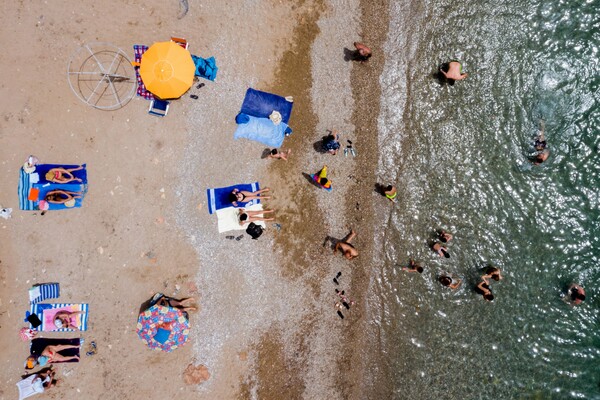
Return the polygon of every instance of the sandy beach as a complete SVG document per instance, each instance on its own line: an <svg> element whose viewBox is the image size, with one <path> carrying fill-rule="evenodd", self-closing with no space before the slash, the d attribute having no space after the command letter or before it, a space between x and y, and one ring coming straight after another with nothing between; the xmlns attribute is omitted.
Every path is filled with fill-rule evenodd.
<svg viewBox="0 0 600 400"><path fill-rule="evenodd" d="M355 64L344 60L344 47L351 48L354 40L364 40L376 51L385 38L383 18L388 3L307 1L303 2L258 1L199 4L190 2L187 14L179 3L127 1L118 3L77 2L15 2L0 18L5 55L0 62L6 74L1 87L0 154L2 165L0 205L14 209L11 219L0 221L0 349L3 353L0 399L19 398L15 384L20 378L29 347L18 336L28 304L27 290L35 283L61 282L60 302L90 303L89 331L69 333L42 333L43 337L80 337L98 343L98 354L82 357L81 362L55 365L61 385L42 395L66 399L196 399L365 398L361 392L361 371L370 367L363 351L366 295L375 229L370 218L376 206L373 177L377 162L378 77L384 61L375 57L369 63ZM191 54L217 58L218 78L172 102L168 117L158 118L147 115L148 102L138 97L117 111L99 111L80 102L70 90L66 78L67 61L82 44L96 41L113 43L133 58L132 45L168 40L171 35L188 38ZM31 153L45 163L88 164L89 190L82 208L46 213L19 211L16 193L20 166ZM254 181L272 188L273 199L265 204L275 211L280 230L271 225L257 242L246 236L238 242L217 233L217 218L207 212L206 188ZM289 162L260 159L265 145L233 138L235 119L248 86L295 98L290 126L295 130L282 147L293 150ZM188 344L169 354L147 349L135 332L140 305L157 292L198 299L199 310L191 315L192 330ZM353 141L358 157L319 154L313 146L329 129L339 129L343 144ZM350 262L331 252L323 240L328 236L340 239L353 228L358 232L359 259ZM328 194L312 186L303 174L313 174L327 163L335 189ZM185 385L181 374L190 363L206 366L212 377L200 385ZM335 288L345 289L356 303L342 321L335 313ZM331 281L338 270L343 273L338 287Z"/></svg>

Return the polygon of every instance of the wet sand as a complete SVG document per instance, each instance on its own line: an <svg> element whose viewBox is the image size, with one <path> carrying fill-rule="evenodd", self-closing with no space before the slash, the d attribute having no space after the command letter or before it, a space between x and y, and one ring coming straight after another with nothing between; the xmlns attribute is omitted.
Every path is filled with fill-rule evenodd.
<svg viewBox="0 0 600 400"><path fill-rule="evenodd" d="M128 2L114 6L83 1L76 6L64 2L50 6L42 2L16 4L1 17L6 56L0 62L4 71L13 71L12 79L3 83L0 153L3 164L0 204L15 209L12 220L1 220L0 349L5 356L2 364L0 398L16 398L16 387L28 349L16 334L28 307L27 290L34 282L61 282L61 301L90 303L90 329L80 334L43 334L47 337L81 337L98 342L99 354L57 367L62 383L52 392L64 399L215 398L361 398L361 370L369 368L361 351L373 235L372 206L385 204L373 191L377 144L376 127L379 97L376 82L383 60L377 57L362 65L343 61L343 49L359 38L372 46L376 56L384 34L375 28L387 25L373 13L373 6L383 11L388 5L350 2L342 7L316 1L287 5L265 0L261 9L239 4L191 5L188 14L180 19L176 4ZM132 44L168 40L169 35L187 36L193 54L216 57L220 70L216 82L190 91L201 97L195 101L186 96L172 104L168 117L160 119L146 115L147 101L136 98L120 111L105 112L86 107L69 91L65 76L67 60L79 45L94 40L112 42L130 54ZM87 163L90 186L83 208L41 215L17 210L16 190L19 169L28 154L35 154L44 162ZM205 188L255 180L273 188L274 199L266 204L276 209L280 232L271 225L259 240L228 241L216 231L216 217L207 215ZM290 162L261 160L262 144L232 140L235 116L248 86L294 97L295 106L290 125L295 131L282 146L293 150ZM158 290L177 297L195 296L201 309L190 317L193 327L189 344L169 354L147 350L134 332L139 306ZM333 127L355 143L357 158L316 154L314 143ZM361 257L349 263L322 244L326 236L343 237L354 227ZM334 275L342 270L341 284L357 302L342 321L335 313ZM207 365L212 379L198 386L186 386L180 375L190 362ZM317 172L325 163L330 167L334 192L319 191L301 175Z"/></svg>

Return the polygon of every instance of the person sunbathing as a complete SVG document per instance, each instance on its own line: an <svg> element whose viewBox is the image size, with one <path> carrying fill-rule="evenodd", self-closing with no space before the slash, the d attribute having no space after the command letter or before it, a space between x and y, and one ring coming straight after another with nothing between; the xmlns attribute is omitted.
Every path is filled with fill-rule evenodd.
<svg viewBox="0 0 600 400"><path fill-rule="evenodd" d="M66 311L60 311L55 314L54 321L54 325L59 329L70 329L79 330L79 328L74 322L72 318L73 315L84 314L84 311L76 311L72 312Z"/></svg>
<svg viewBox="0 0 600 400"><path fill-rule="evenodd" d="M179 309L184 312L196 311L196 307L192 306L195 300L194 298L187 298L180 300L178 300L165 296L161 294L162 297L157 300L155 304L166 307L170 307Z"/></svg>
<svg viewBox="0 0 600 400"><path fill-rule="evenodd" d="M28 357L26 365L26 369L33 369L38 365L42 367L49 363L66 362L73 360L79 361L79 356L65 356L59 353L62 351L70 349L77 349L81 346L77 345L48 345L37 358L33 356Z"/></svg>
<svg viewBox="0 0 600 400"><path fill-rule="evenodd" d="M49 369L41 370L35 374L29 375L29 379L33 378L31 381L31 388L35 394L43 393L48 389L52 387L57 385L58 381L54 379L55 375L55 371L50 368Z"/></svg>
<svg viewBox="0 0 600 400"><path fill-rule="evenodd" d="M247 211L243 208L240 208L238 217L239 223L242 226L252 222L267 221L271 221L275 218L264 218L263 214L271 213L276 210L265 210Z"/></svg>
<svg viewBox="0 0 600 400"><path fill-rule="evenodd" d="M334 255L340 248L342 253L346 259L351 260L358 257L359 253L356 249L350 242L356 237L356 232L352 229L350 234L344 239L336 243L335 247L333 251Z"/></svg>
<svg viewBox="0 0 600 400"><path fill-rule="evenodd" d="M63 204L68 207L72 207L75 206L75 199L82 197L83 193L81 192L77 192L61 190L54 190L46 193L44 200L49 203L58 204Z"/></svg>
<svg viewBox="0 0 600 400"><path fill-rule="evenodd" d="M75 177L72 172L82 170L83 166L76 167L78 168L67 169L60 167L50 169L46 174L45 177L47 181L55 183L68 183L74 181L82 182L82 179Z"/></svg>
<svg viewBox="0 0 600 400"><path fill-rule="evenodd" d="M271 196L261 196L262 193L270 191L270 188L266 187L268 188L263 189L253 192L245 191L241 191L237 188L232 190L232 191L229 195L229 199L233 206L237 207L239 202L247 203L252 200L259 199L269 199Z"/></svg>

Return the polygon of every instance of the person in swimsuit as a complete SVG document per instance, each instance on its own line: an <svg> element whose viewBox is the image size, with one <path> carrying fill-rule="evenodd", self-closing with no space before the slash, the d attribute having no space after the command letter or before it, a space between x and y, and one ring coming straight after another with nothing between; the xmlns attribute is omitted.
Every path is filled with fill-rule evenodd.
<svg viewBox="0 0 600 400"><path fill-rule="evenodd" d="M331 181L327 178L327 166L325 165L321 170L319 173L315 174L312 175L313 182L321 188L326 190L327 191L331 191L332 189L332 185Z"/></svg>
<svg viewBox="0 0 600 400"><path fill-rule="evenodd" d="M49 203L60 204L64 204L72 200L79 199L84 194L81 192L72 192L69 190L52 190L46 193L46 197L43 198Z"/></svg>
<svg viewBox="0 0 600 400"><path fill-rule="evenodd" d="M385 197L389 200L394 203L398 202L397 201L396 196L397 198L397 191L396 187L392 185L389 185L385 188L384 193Z"/></svg>
<svg viewBox="0 0 600 400"><path fill-rule="evenodd" d="M437 253L440 257L450 258L450 254L448 253L448 249L438 242L437 242L432 246L432 250Z"/></svg>
<svg viewBox="0 0 600 400"><path fill-rule="evenodd" d="M279 150L275 148L276 149L272 149L267 157L267 158L272 159L281 159L287 161L288 159L289 154L291 153L291 148L286 151L279 151Z"/></svg>
<svg viewBox="0 0 600 400"><path fill-rule="evenodd" d="M454 236L444 230L441 230L438 235L439 240L444 243L446 243L452 240L453 237Z"/></svg>
<svg viewBox="0 0 600 400"><path fill-rule="evenodd" d="M582 303L586 298L584 289L580 286L576 284L571 284L568 289L567 291L567 295L565 298L566 301L573 305L578 305Z"/></svg>
<svg viewBox="0 0 600 400"><path fill-rule="evenodd" d="M247 211L243 208L239 208L239 213L238 220L240 225L243 226L252 222L265 221L271 221L275 218L264 218L263 214L271 213L276 210L265 210Z"/></svg>
<svg viewBox="0 0 600 400"><path fill-rule="evenodd" d="M439 70L444 76L448 81L451 84L458 80L462 80L467 78L468 74L462 72L462 67L461 63L456 60L451 60L448 64L444 64ZM447 66L447 71L446 69Z"/></svg>
<svg viewBox="0 0 600 400"><path fill-rule="evenodd" d="M70 318L74 315L83 314L85 313L82 311L77 311L71 312L62 310L56 313L54 317L54 325L59 329L70 329L79 330L79 327L74 324L72 318Z"/></svg>
<svg viewBox="0 0 600 400"><path fill-rule="evenodd" d="M372 55L372 52L370 48L363 44L358 42L354 42L353 44L356 49L356 53L354 59L354 60L362 62L367 62Z"/></svg>
<svg viewBox="0 0 600 400"><path fill-rule="evenodd" d="M23 378L27 379L31 379L31 387L36 394L43 393L45 392L45 390L57 385L58 381L54 379L55 375L55 371L49 367L48 369L42 370L32 375Z"/></svg>
<svg viewBox="0 0 600 400"><path fill-rule="evenodd" d="M333 253L337 253L338 249L340 249L345 258L349 260L356 258L359 254L355 247L350 242L357 236L356 232L352 229L350 234L346 238L342 240L337 242L334 248Z"/></svg>
<svg viewBox="0 0 600 400"><path fill-rule="evenodd" d="M485 300L490 301L490 302L494 300L494 296L489 285L486 281L482 280L477 286L475 290L478 293L482 295Z"/></svg>
<svg viewBox="0 0 600 400"><path fill-rule="evenodd" d="M439 276L438 280L443 286L448 287L454 290L455 290L459 287L462 282L462 280L460 279L456 279L453 275L445 273L443 273Z"/></svg>
<svg viewBox="0 0 600 400"><path fill-rule="evenodd" d="M328 154L336 155L341 146L339 142L340 135L335 129L334 131L329 131L329 135L323 138L322 147L323 151L330 153Z"/></svg>
<svg viewBox="0 0 600 400"><path fill-rule="evenodd" d="M410 272L415 272L422 273L424 269L423 268L422 266L421 266L412 259L409 260L409 265L405 267L402 267L402 270Z"/></svg>
<svg viewBox="0 0 600 400"><path fill-rule="evenodd" d="M498 281L502 279L501 273L501 269L491 266L487 267L485 271L485 275L481 276L482 280L489 284L489 279L493 279L496 281Z"/></svg>
<svg viewBox="0 0 600 400"><path fill-rule="evenodd" d="M262 193L270 191L270 188L266 187L268 188L263 189L253 192L245 191L241 191L237 188L232 190L232 191L229 195L229 199L233 206L237 207L239 202L247 203L252 200L259 199L270 199L270 196L261 196Z"/></svg>
<svg viewBox="0 0 600 400"><path fill-rule="evenodd" d="M540 120L540 129L534 143L534 147L536 151L536 153L531 160L534 165L538 165L546 161L549 156L550 151L547 147L547 143L544 135L545 125L543 120Z"/></svg>
<svg viewBox="0 0 600 400"><path fill-rule="evenodd" d="M60 354L60 352L69 349L77 349L81 346L77 345L47 345L37 359L33 356L28 357L26 365L26 369L32 369L38 365L42 367L49 363L66 362L73 360L79 360L79 356L64 356Z"/></svg>
<svg viewBox="0 0 600 400"><path fill-rule="evenodd" d="M68 183L74 181L82 182L81 178L77 178L71 173L75 171L82 170L84 166L80 166L72 169L67 169L59 167L50 169L46 174L45 177L47 181L55 183Z"/></svg>

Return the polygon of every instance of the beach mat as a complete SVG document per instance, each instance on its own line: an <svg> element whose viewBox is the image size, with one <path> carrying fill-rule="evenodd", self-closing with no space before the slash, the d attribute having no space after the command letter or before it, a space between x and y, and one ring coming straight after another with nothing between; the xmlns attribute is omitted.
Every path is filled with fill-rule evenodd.
<svg viewBox="0 0 600 400"><path fill-rule="evenodd" d="M60 288L59 283L44 283L42 284L38 284L29 289L29 294L30 304L34 304L48 299L58 298L60 295Z"/></svg>
<svg viewBox="0 0 600 400"><path fill-rule="evenodd" d="M286 123L275 124L268 118L258 118L241 113L236 117L236 121L238 124L236 130L234 133L234 139L238 139L243 138L259 142L273 148L279 148L283 144L286 134L291 133L291 130Z"/></svg>
<svg viewBox="0 0 600 400"><path fill-rule="evenodd" d="M79 331L86 331L88 328L88 324L89 304L75 304L59 303L53 304L37 303L31 305L30 313L38 316L42 323L40 327L34 328L32 324L31 328L40 331L50 332L51 331L75 331L72 329L62 328L58 329L54 324L54 318L56 313L60 311L67 311L71 312L78 311L84 311L84 313L71 316L74 321L75 325L79 327Z"/></svg>
<svg viewBox="0 0 600 400"><path fill-rule="evenodd" d="M228 197L232 190L237 188L241 191L248 191L253 192L260 189L258 181L250 184L239 184L221 188L207 189L208 204L209 208L209 213L212 214L217 210L233 206ZM260 203L259 199L258 199L247 202L238 202L238 206L243 208L252 205Z"/></svg>
<svg viewBox="0 0 600 400"><path fill-rule="evenodd" d="M243 102L241 108L240 112L252 116L260 118L268 118L273 111L278 111L282 117L282 122L288 125L293 106L292 102L286 100L284 97L270 93L248 88Z"/></svg>
<svg viewBox="0 0 600 400"><path fill-rule="evenodd" d="M219 233L221 233L233 230L244 230L248 227L249 223L243 224L245 225L240 225L238 221L239 209L237 208L230 207L217 210L216 212L218 220L218 229ZM245 207L245 210L250 211L256 211L263 210L262 204L256 204ZM266 229L266 225L264 221L255 222L255 224L259 225Z"/></svg>
<svg viewBox="0 0 600 400"><path fill-rule="evenodd" d="M30 352L31 355L36 357L40 355L47 346L52 345L75 345L80 346L80 338L36 338L31 341ZM73 349L67 349L60 352L61 355L66 356L80 356L80 348L75 348ZM71 360L65 362L79 362L76 360Z"/></svg>
<svg viewBox="0 0 600 400"><path fill-rule="evenodd" d="M61 184L46 181L45 175L51 168L62 167L68 169L77 167L80 165L50 164L37 164L34 173L27 174L21 167L18 187L19 205L21 210L31 211L38 210L39 200L43 199L49 191L56 190L63 190L83 193L83 197L75 200L75 207L68 207L63 204L49 204L49 210L57 210L81 207L83 199L87 190L87 175L86 164L83 164L84 169L74 172L73 175L83 181ZM30 196L32 189L37 193L35 197Z"/></svg>
<svg viewBox="0 0 600 400"><path fill-rule="evenodd" d="M150 92L146 88L143 82L139 73L139 67L134 67L135 72L138 86L137 89L136 94L141 97L147 100L154 100L155 96ZM141 59L143 54L148 50L148 46L142 45L133 45L134 53L134 61L137 63L141 63Z"/></svg>

